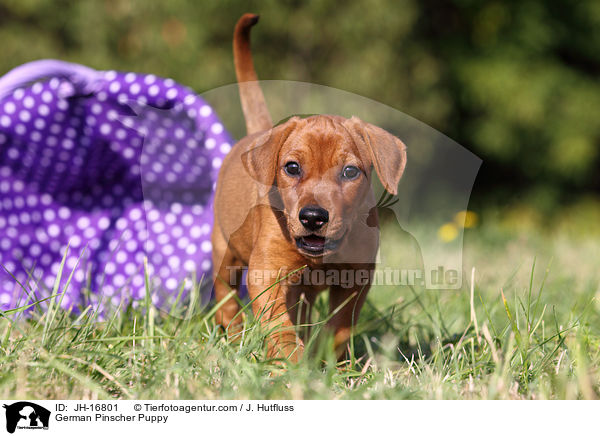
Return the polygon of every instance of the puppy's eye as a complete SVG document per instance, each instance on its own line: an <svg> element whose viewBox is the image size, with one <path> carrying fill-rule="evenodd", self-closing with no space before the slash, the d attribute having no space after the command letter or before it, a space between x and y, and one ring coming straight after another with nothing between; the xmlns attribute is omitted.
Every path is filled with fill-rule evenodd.
<svg viewBox="0 0 600 436"><path fill-rule="evenodd" d="M349 166L344 167L342 171L342 178L348 180L353 180L357 178L360 174L361 173L360 169L355 166L353 166L349 165Z"/></svg>
<svg viewBox="0 0 600 436"><path fill-rule="evenodd" d="M294 161L289 161L291 162L287 162L284 166L284 171L290 176L294 177L299 176L301 171L299 163L298 163Z"/></svg>

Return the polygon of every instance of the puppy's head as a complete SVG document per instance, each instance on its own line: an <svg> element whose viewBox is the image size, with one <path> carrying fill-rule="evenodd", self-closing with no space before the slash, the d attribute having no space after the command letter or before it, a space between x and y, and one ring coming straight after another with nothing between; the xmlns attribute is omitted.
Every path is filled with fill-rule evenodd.
<svg viewBox="0 0 600 436"><path fill-rule="evenodd" d="M353 117L349 119L335 116L318 115L303 119L295 117L263 134L258 136L243 155L243 162L248 172L259 184L259 194L264 197L275 185L286 221L287 232L293 240L300 253L308 257L319 257L333 253L341 246L357 221L366 221L374 205L370 194L371 172L374 167L387 192L395 195L406 163L405 145L397 138L382 129Z"/></svg>

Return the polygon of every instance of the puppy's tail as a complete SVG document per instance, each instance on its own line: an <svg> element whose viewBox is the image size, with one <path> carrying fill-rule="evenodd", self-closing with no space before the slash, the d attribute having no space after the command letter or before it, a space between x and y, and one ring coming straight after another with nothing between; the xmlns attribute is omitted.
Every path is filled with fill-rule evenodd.
<svg viewBox="0 0 600 436"><path fill-rule="evenodd" d="M254 68L250 46L250 28L258 22L259 16L247 13L240 18L235 27L233 43L235 68L239 89L241 102L247 129L247 135L260 131L272 128L272 121Z"/></svg>

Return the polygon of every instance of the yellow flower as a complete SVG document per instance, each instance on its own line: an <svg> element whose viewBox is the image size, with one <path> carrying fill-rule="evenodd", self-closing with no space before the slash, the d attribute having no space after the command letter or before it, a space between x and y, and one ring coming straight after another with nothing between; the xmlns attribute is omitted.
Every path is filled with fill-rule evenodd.
<svg viewBox="0 0 600 436"><path fill-rule="evenodd" d="M455 239L458 235L458 230L457 226L453 223L447 223L443 225L438 229L438 237L441 241L446 242L450 242Z"/></svg>
<svg viewBox="0 0 600 436"><path fill-rule="evenodd" d="M459 212L455 215L454 222L460 227L468 228L472 228L476 226L479 218L476 212L464 210Z"/></svg>

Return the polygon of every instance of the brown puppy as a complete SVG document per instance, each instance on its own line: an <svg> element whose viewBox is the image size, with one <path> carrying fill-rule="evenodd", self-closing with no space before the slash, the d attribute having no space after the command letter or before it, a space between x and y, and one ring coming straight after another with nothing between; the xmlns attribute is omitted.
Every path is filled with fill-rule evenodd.
<svg viewBox="0 0 600 436"><path fill-rule="evenodd" d="M249 42L250 29L258 20L258 16L246 14L239 20L234 33L234 59L248 135L237 143L223 162L216 189L213 246L215 293L218 302L240 283L241 267L248 266L248 290L254 313L271 332L268 341L269 356L297 360L302 353L303 343L294 330L295 325L309 322L309 310L319 291L330 288L329 304L332 316L327 325L333 332L338 356L342 355L369 289L379 243L375 200L371 188L371 172L374 167L387 191L395 195L406 161L405 145L398 139L380 128L355 118L348 119L337 116L319 115L303 119L295 117L273 128L253 66ZM240 320L236 316L240 306L230 298L216 312L216 321L227 329ZM303 267L303 271L283 280L285 276Z"/></svg>

